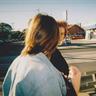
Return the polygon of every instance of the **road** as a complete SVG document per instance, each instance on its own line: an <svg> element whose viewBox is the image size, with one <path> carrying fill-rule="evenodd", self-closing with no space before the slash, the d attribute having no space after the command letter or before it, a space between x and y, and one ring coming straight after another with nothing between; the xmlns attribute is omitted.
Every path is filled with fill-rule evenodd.
<svg viewBox="0 0 96 96"><path fill-rule="evenodd" d="M80 48L74 49L70 49L72 48L68 49L61 50L61 52L63 56L66 60L69 65L70 67L70 65L74 65L78 67L79 68L81 72L85 72L96 71L96 48L84 48L78 49Z"/></svg>

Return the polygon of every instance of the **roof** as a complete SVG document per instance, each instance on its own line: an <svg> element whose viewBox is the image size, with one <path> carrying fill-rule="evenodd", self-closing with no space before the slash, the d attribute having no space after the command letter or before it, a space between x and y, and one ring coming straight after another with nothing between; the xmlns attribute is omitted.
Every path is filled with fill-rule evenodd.
<svg viewBox="0 0 96 96"><path fill-rule="evenodd" d="M68 29L70 33L76 33L81 32L85 32L85 30L81 27L75 24L75 25L70 26Z"/></svg>

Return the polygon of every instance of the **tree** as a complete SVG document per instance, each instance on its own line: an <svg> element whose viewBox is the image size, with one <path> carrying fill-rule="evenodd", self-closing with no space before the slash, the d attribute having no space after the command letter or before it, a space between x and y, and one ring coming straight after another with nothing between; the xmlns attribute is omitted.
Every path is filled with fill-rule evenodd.
<svg viewBox="0 0 96 96"><path fill-rule="evenodd" d="M24 40L24 33L20 31L12 31L11 35L11 39L17 40L21 41Z"/></svg>
<svg viewBox="0 0 96 96"><path fill-rule="evenodd" d="M6 41L6 39L7 41L10 34L12 29L11 25L10 25L6 23L0 23L0 40Z"/></svg>

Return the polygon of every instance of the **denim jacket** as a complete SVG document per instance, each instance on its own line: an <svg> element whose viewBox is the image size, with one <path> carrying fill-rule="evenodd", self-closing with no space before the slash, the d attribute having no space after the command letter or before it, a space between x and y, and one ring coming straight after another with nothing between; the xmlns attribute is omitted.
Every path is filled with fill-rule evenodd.
<svg viewBox="0 0 96 96"><path fill-rule="evenodd" d="M13 62L8 70L8 71L5 77L2 88L3 90L3 96L66 96L66 87L65 82L63 78L61 73L55 68L47 57L42 53L37 53L39 54L34 55L18 56Z"/></svg>

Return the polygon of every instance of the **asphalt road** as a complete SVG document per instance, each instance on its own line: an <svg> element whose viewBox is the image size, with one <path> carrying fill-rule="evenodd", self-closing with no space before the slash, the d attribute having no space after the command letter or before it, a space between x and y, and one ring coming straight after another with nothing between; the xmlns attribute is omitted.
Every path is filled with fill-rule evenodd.
<svg viewBox="0 0 96 96"><path fill-rule="evenodd" d="M63 56L66 60L69 65L70 67L70 65L74 65L78 67L79 68L81 72L85 72L96 71L96 48L83 48L79 49L81 48L73 49L69 48L71 49L67 49L61 50L61 52Z"/></svg>

